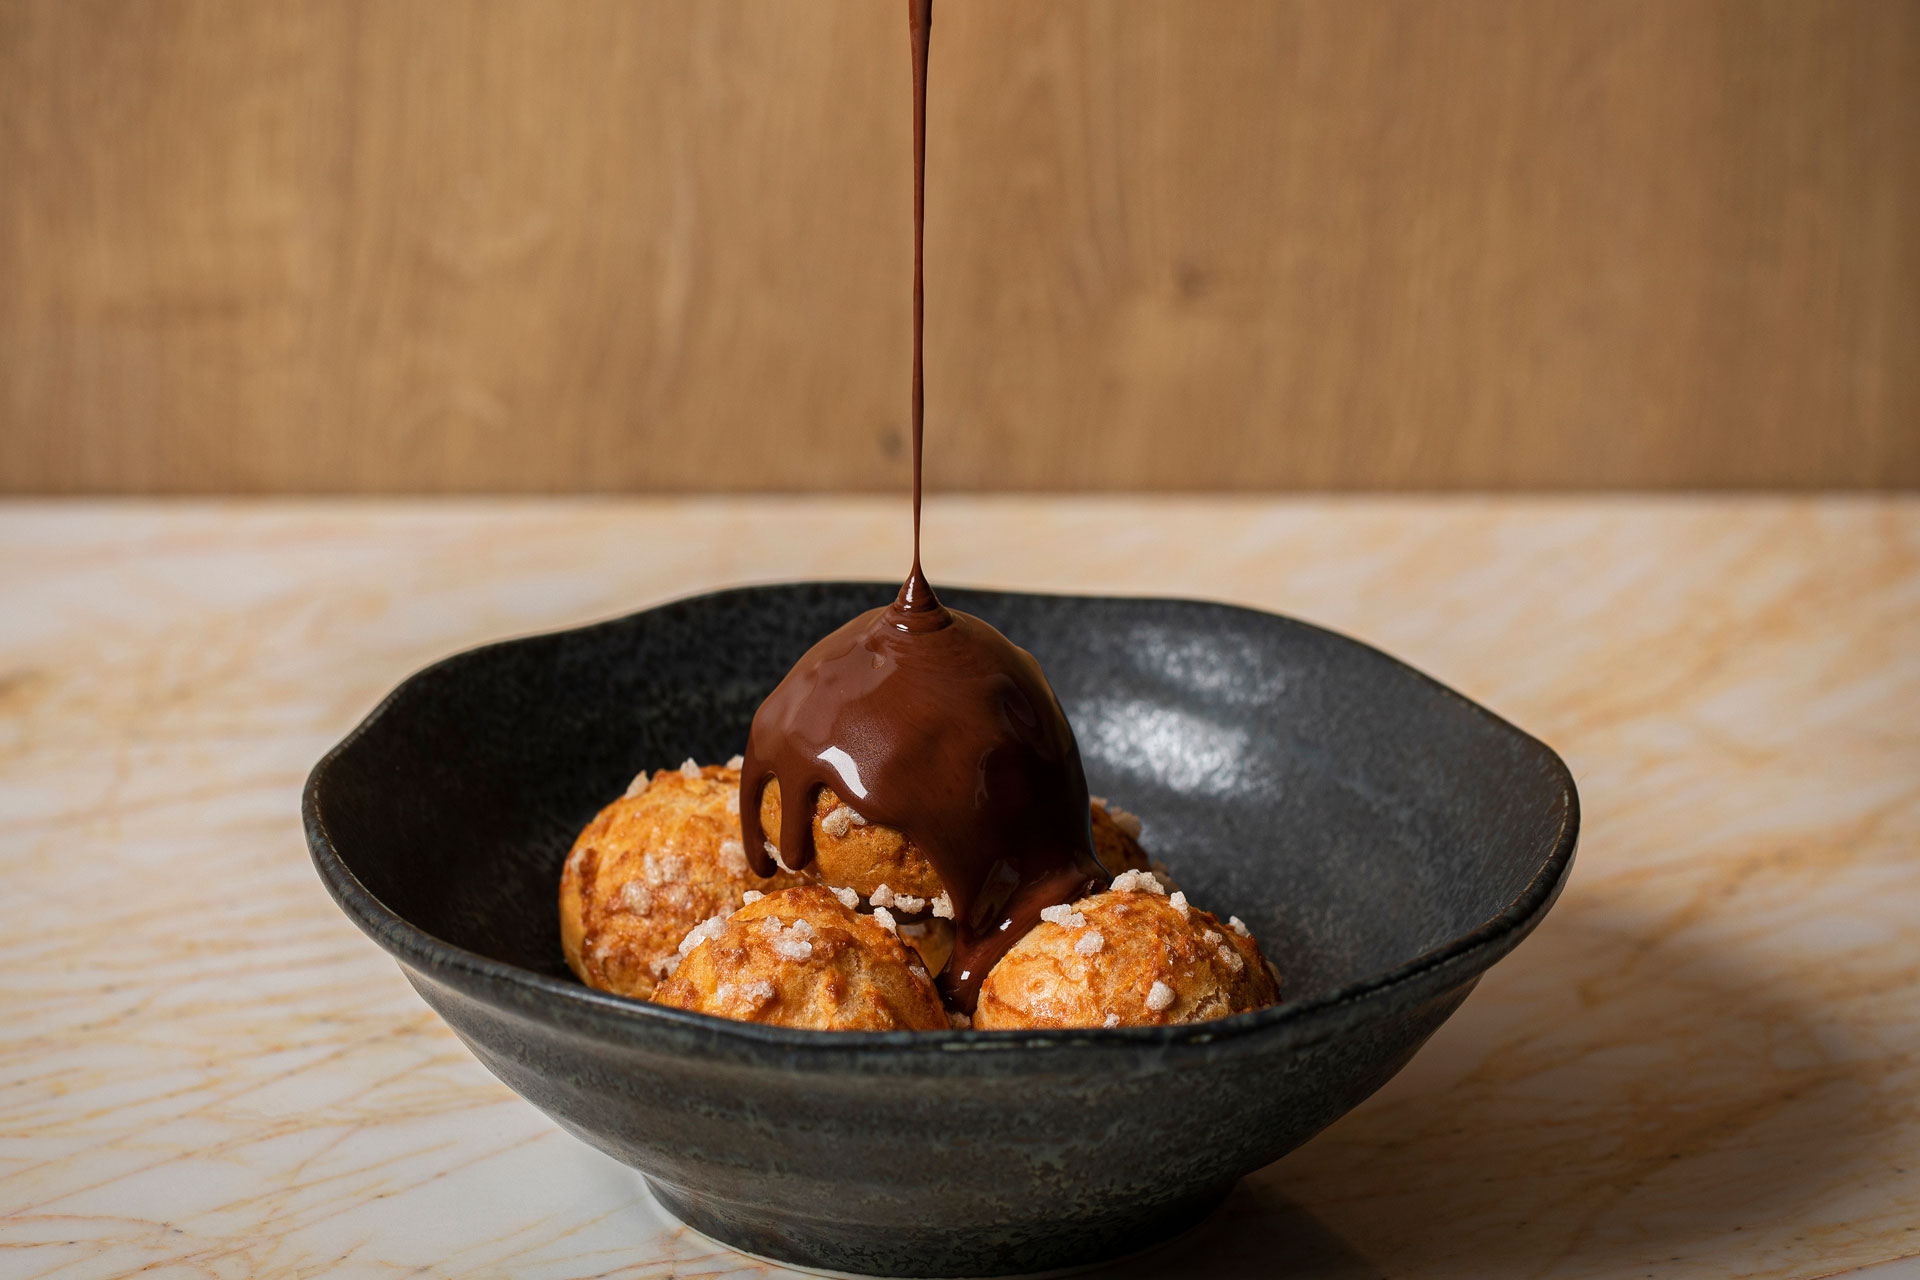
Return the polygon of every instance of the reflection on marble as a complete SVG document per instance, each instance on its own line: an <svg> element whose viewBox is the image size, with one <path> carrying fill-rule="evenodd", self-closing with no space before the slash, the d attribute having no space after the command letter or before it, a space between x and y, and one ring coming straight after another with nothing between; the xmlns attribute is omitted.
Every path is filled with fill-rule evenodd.
<svg viewBox="0 0 1920 1280"><path fill-rule="evenodd" d="M1227 597L1299 614L1382 644L1558 746L1581 781L1588 819L1579 865L1556 913L1381 1094L1303 1149L1247 1180L1219 1216L1175 1246L1105 1274L1804 1277L1920 1252L1920 500L977 500L938 501L928 513L928 564L939 581ZM796 576L896 576L906 556L900 501L0 505L0 1192L0 1274L243 1276L298 1273L730 1276L768 1270L684 1232L651 1205L635 1175L565 1136L487 1075L328 901L307 863L295 813L304 770L403 673L474 641L600 617L713 585Z"/></svg>

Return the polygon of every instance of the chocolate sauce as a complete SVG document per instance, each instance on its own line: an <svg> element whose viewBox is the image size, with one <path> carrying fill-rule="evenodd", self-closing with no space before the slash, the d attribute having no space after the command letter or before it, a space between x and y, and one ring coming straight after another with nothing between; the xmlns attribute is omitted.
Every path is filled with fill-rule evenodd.
<svg viewBox="0 0 1920 1280"><path fill-rule="evenodd" d="M759 797L769 778L781 783L780 860L796 870L810 862L816 789L827 785L868 822L899 829L927 856L953 901L956 949L939 982L950 1001L970 1012L986 970L1053 904L1073 900L1108 880L1092 853L1086 784L1074 735L1036 660L979 618L938 605L910 606L905 586L894 603L851 620L810 649L757 711L745 753L741 802L743 843L758 874L774 870L759 817Z"/></svg>
<svg viewBox="0 0 1920 1280"><path fill-rule="evenodd" d="M922 458L924 425L923 340L924 316L923 260L924 228L925 111L932 0L908 0L913 83L914 187L914 246L911 419L913 480L912 493L913 531L913 563L902 592L910 607L920 603L920 597L937 604L921 570L920 547L922 495Z"/></svg>
<svg viewBox="0 0 1920 1280"><path fill-rule="evenodd" d="M984 974L1052 905L1073 900L1109 881L1092 853L1088 791L1074 734L1036 660L981 619L943 607L921 570L920 541L924 397L922 376L925 92L932 0L908 0L914 79L915 226L912 395L914 556L911 571L893 603L857 617L811 647L757 711L745 753L740 811L746 855L761 876L775 870L759 816L760 799L768 780L779 779L781 799L780 861L797 870L813 859L812 820L818 788L829 785L861 818L902 831L931 862L953 903L956 947L939 981L950 1004L971 1013Z"/></svg>

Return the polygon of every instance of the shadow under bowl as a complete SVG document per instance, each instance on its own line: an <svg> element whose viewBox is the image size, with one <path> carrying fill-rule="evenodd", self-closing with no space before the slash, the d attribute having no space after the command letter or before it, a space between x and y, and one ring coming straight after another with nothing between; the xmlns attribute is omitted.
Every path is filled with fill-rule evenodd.
<svg viewBox="0 0 1920 1280"><path fill-rule="evenodd" d="M756 1254L817 1269L911 1276L998 1275L1081 1265L1144 1249L1200 1220L1240 1179L1308 1139L1384 1084L1553 904L1571 865L1579 818L1573 778L1548 746L1372 647L1286 618L1221 604L949 590L943 600L992 622L1041 661L1077 733L1092 790L1142 816L1151 853L1169 863L1195 904L1244 919L1283 975L1283 1004L1250 1014L1188 1026L1042 1032L820 1033L728 1021L597 992L575 981L562 960L555 903L561 864L577 831L642 768L724 759L740 750L756 706L814 639L894 594L887 584L757 586L686 599L598 625L480 647L410 677L313 769L302 805L312 857L331 894L491 1071L571 1133L643 1172L660 1202L698 1231Z"/></svg>

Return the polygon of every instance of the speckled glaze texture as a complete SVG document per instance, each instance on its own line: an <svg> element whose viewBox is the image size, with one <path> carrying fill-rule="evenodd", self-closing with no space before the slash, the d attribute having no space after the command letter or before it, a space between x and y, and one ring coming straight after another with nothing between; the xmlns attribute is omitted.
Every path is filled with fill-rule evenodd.
<svg viewBox="0 0 1920 1280"><path fill-rule="evenodd" d="M727 1022L589 991L562 964L553 901L560 863L577 829L644 764L736 752L758 702L814 638L892 594L889 584L807 584L736 590L680 601L609 623L471 650L414 675L312 772L304 806L309 845L327 888L491 1071L573 1133L645 1173L661 1201L698 1230L757 1254L831 1270L893 1275L985 1275L1047 1270L1140 1250L1198 1221L1243 1177L1313 1136L1387 1081L1550 906L1569 870L1579 821L1569 772L1546 746L1395 660L1347 638L1266 613L1206 603L943 591L948 604L984 616L1041 659L1077 731L1092 787L1146 818L1154 846L1198 904L1244 917L1285 976L1282 1006L1194 1027L1051 1033L823 1034Z"/></svg>

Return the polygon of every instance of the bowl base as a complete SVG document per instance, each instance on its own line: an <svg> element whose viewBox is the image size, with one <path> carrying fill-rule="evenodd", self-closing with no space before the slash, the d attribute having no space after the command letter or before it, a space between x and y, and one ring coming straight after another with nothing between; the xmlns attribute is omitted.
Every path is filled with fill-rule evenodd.
<svg viewBox="0 0 1920 1280"><path fill-rule="evenodd" d="M762 1262L828 1277L911 1277L917 1280L1028 1280L1072 1275L1153 1251L1200 1226L1227 1197L1235 1183L1161 1205L1142 1208L1121 1228L1108 1221L1058 1223L1007 1230L919 1228L908 1232L791 1218L777 1219L758 1209L684 1196L648 1177L646 1184L657 1205L691 1231L726 1248Z"/></svg>

